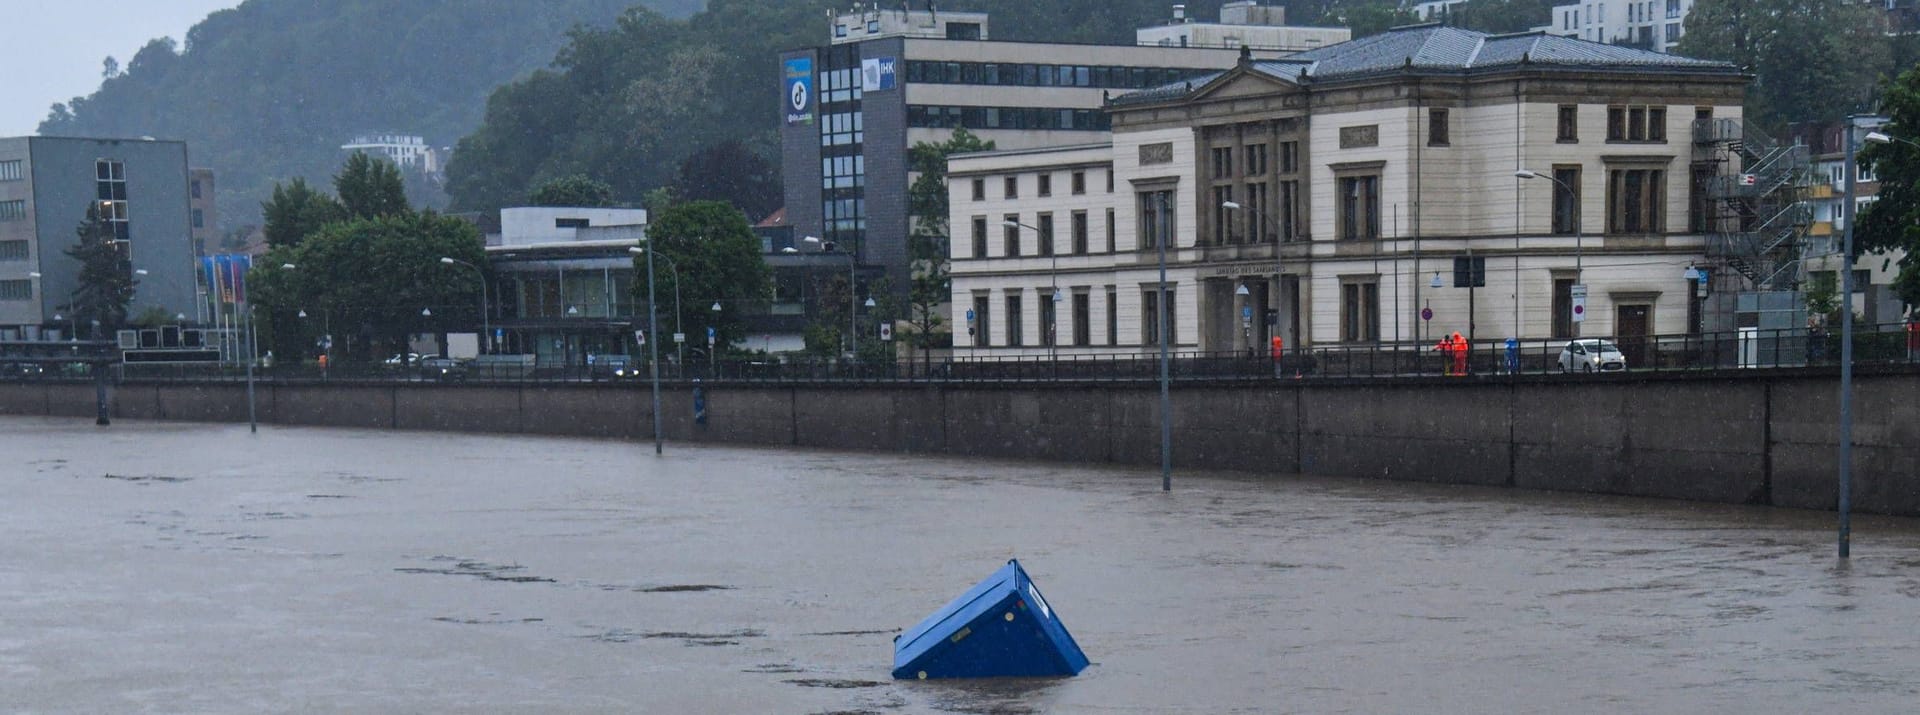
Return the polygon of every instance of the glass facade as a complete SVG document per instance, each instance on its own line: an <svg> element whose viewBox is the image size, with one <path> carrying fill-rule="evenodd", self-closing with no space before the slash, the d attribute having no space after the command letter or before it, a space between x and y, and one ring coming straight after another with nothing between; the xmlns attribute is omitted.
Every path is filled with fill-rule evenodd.
<svg viewBox="0 0 1920 715"><path fill-rule="evenodd" d="M908 61L906 69L906 81L912 83L1011 86L1072 87L1112 89L1145 89L1169 84L1214 73L1218 70L1144 67L928 61Z"/></svg>

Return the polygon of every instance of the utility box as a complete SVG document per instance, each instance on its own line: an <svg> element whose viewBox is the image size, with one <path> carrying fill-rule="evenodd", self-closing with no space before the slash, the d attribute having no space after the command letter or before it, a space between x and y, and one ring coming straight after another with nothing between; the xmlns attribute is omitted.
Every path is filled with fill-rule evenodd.
<svg viewBox="0 0 1920 715"><path fill-rule="evenodd" d="M1082 670L1089 661L1017 560L1010 560L1007 565L895 639L894 677L904 679L1073 676Z"/></svg>

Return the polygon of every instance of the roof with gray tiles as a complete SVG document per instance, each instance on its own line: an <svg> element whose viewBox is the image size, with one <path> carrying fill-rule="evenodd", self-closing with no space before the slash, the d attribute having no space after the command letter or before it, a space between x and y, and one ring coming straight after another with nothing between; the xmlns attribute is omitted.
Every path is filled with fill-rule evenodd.
<svg viewBox="0 0 1920 715"><path fill-rule="evenodd" d="M1468 75L1530 66L1592 71L1650 71L1738 75L1741 70L1729 63L1691 58L1534 32L1496 35L1434 24L1410 26L1277 59L1253 62L1253 70L1286 81L1326 81L1386 75L1406 71ZM1152 103L1180 98L1228 73L1222 72L1187 81L1134 92L1114 98L1113 104Z"/></svg>

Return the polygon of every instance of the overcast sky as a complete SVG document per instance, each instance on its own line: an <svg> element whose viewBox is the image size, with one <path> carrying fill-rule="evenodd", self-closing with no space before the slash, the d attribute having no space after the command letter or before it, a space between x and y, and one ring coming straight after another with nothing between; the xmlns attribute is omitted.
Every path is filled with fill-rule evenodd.
<svg viewBox="0 0 1920 715"><path fill-rule="evenodd" d="M0 137L32 134L52 104L92 93L100 84L103 58L112 56L123 65L149 40L166 35L183 42L188 28L212 12L239 5L242 0L0 0L0 18L5 18L5 40L0 42L0 67L6 68L4 80L0 80Z"/></svg>

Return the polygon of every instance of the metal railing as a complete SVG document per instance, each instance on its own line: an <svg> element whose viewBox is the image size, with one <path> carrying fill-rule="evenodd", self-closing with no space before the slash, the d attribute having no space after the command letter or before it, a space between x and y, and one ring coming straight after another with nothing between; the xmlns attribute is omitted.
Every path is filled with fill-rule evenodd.
<svg viewBox="0 0 1920 715"><path fill-rule="evenodd" d="M1750 329L1732 332L1607 338L1625 356L1622 370L1561 357L1571 339L1477 341L1459 358L1430 344L1399 343L1317 347L1287 352L1277 359L1265 353L1185 351L1170 356L1170 377L1182 381L1235 381L1449 377L1489 378L1530 375L1820 368L1836 364L1840 353L1838 332ZM1144 352L1129 354L1034 356L965 356L936 361L858 361L842 358L760 357L719 360L713 363L662 363L661 380L676 383L999 382L1147 382L1158 380L1158 354ZM448 363L433 362L423 366L337 363L324 370L313 364L261 366L258 379L294 383L431 383L645 384L652 374L644 363L615 366ZM1855 337L1856 365L1920 365L1920 332L1904 323L1859 327ZM140 381L237 382L245 380L245 367L183 364L124 364L111 367L118 379ZM47 358L45 370L13 369L0 377L9 380L87 379L89 371L59 366L63 361ZM10 360L1 365L33 364L32 360Z"/></svg>

